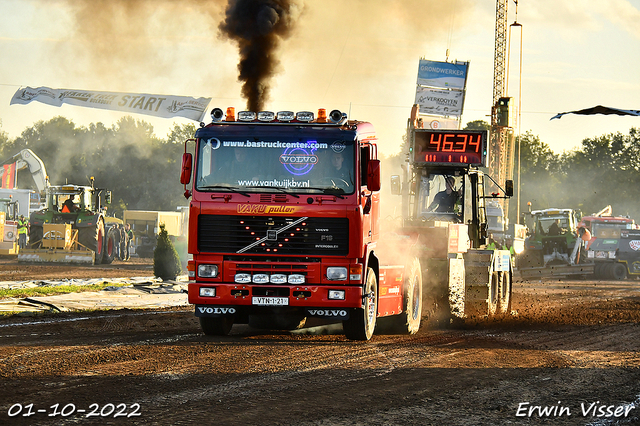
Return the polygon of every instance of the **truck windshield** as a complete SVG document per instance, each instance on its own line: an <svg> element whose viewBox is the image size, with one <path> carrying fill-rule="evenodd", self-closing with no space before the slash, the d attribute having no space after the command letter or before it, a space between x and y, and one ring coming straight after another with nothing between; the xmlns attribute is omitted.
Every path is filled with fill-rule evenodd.
<svg viewBox="0 0 640 426"><path fill-rule="evenodd" d="M620 238L621 230L627 228L627 224L615 224L597 223L593 223L593 229L592 236L599 238Z"/></svg>
<svg viewBox="0 0 640 426"><path fill-rule="evenodd" d="M271 192L275 191L296 193L313 192L324 192L338 194L351 194L355 191L356 176L354 164L355 145L353 140L343 140L325 136L285 139L282 134L271 136L239 135L235 134L212 137L202 137L198 140L195 189L199 191L214 191Z"/></svg>

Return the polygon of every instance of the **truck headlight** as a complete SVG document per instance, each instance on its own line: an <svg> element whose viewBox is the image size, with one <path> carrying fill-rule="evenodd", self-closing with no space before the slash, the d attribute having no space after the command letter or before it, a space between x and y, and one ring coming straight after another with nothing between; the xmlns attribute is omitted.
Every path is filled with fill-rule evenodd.
<svg viewBox="0 0 640 426"><path fill-rule="evenodd" d="M288 283L291 284L297 285L306 283L305 282L305 276L301 274L292 274L288 276Z"/></svg>
<svg viewBox="0 0 640 426"><path fill-rule="evenodd" d="M328 299L333 300L345 300L345 291L343 290L329 290L328 295Z"/></svg>
<svg viewBox="0 0 640 426"><path fill-rule="evenodd" d="M252 279L253 283L260 284L270 283L269 282L269 275L265 274L255 274Z"/></svg>
<svg viewBox="0 0 640 426"><path fill-rule="evenodd" d="M218 275L218 265L203 264L199 264L201 265L198 265L198 276L204 278L216 278Z"/></svg>
<svg viewBox="0 0 640 426"><path fill-rule="evenodd" d="M616 251L610 251L609 250L608 255L610 259L614 259L616 256Z"/></svg>
<svg viewBox="0 0 640 426"><path fill-rule="evenodd" d="M595 252L592 250L588 250L587 253L587 257L591 259L595 258Z"/></svg>
<svg viewBox="0 0 640 426"><path fill-rule="evenodd" d="M286 284L287 282L287 276L284 274L272 274L270 277L270 282L273 284Z"/></svg>
<svg viewBox="0 0 640 426"><path fill-rule="evenodd" d="M202 297L215 297L216 295L216 288L214 287L200 287L199 291L199 295Z"/></svg>
<svg viewBox="0 0 640 426"><path fill-rule="evenodd" d="M235 283L245 284L251 282L251 275L247 273L237 273L234 278Z"/></svg>
<svg viewBox="0 0 640 426"><path fill-rule="evenodd" d="M328 280L337 281L346 281L348 276L347 268L345 267L327 267L327 270L326 275Z"/></svg>

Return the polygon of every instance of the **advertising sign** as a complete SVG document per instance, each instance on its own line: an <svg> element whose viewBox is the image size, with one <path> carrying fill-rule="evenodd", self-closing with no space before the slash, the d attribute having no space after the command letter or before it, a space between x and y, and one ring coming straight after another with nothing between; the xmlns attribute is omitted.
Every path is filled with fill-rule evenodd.
<svg viewBox="0 0 640 426"><path fill-rule="evenodd" d="M453 116L458 117L462 114L463 104L463 96L464 92L460 91L438 89L422 87L418 87L416 91L415 103L419 105L420 110L420 114L427 114L445 116Z"/></svg>
<svg viewBox="0 0 640 426"><path fill-rule="evenodd" d="M423 86L464 90L468 66L468 62L451 63L447 62L439 62L421 59L419 65L417 84Z"/></svg>

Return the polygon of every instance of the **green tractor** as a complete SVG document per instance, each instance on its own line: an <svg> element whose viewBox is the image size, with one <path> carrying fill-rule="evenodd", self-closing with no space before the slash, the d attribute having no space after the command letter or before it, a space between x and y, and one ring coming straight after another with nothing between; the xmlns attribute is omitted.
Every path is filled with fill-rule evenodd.
<svg viewBox="0 0 640 426"><path fill-rule="evenodd" d="M111 263L114 259L112 245L110 251L105 228L105 208L101 203L101 194L105 191L105 204L111 204L111 192L103 189L95 188L91 177L91 186L81 186L68 184L57 186L47 186L46 191L46 208L32 213L30 217L30 224L29 241L32 249L41 249L43 239L43 225L48 224L70 224L73 230L77 230L77 243L95 253L94 264Z"/></svg>
<svg viewBox="0 0 640 426"><path fill-rule="evenodd" d="M570 209L545 209L525 213L525 219L528 230L528 235L525 241L525 249L516 259L518 270L522 277L532 277L561 275L585 275L593 272L593 263L587 260L586 251L583 240L581 239L584 229L577 226L581 216L578 211Z"/></svg>

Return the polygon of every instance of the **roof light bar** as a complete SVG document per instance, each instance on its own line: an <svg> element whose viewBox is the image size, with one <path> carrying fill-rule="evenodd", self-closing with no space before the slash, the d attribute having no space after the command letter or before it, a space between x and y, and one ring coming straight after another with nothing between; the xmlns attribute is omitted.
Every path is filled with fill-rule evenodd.
<svg viewBox="0 0 640 426"><path fill-rule="evenodd" d="M244 121L242 122L250 121L254 121L256 118L256 113L252 111L242 111L238 113L238 121Z"/></svg>
<svg viewBox="0 0 640 426"><path fill-rule="evenodd" d="M326 108L318 108L317 117L312 111L300 111L295 113L291 111L277 111L279 112L265 111L256 112L250 111L242 111L238 112L237 119L238 122L253 122L257 121L266 123L276 121L285 123L289 122L312 123L312 122L337 124L340 125L346 122L347 114L338 110L333 110L328 114ZM215 123L224 122L236 122L236 113L234 107L228 107L225 114L221 108L214 108L211 112L212 121Z"/></svg>
<svg viewBox="0 0 640 426"><path fill-rule="evenodd" d="M275 118L275 113L271 111L260 111L262 112L258 112L257 116L259 121L264 122L269 122L274 120Z"/></svg>
<svg viewBox="0 0 640 426"><path fill-rule="evenodd" d="M309 111L301 111L296 114L296 117L297 121L304 122L309 122L313 121L314 117L314 113Z"/></svg>
<svg viewBox="0 0 640 426"><path fill-rule="evenodd" d="M291 121L295 119L295 115L294 112L290 111L279 111L276 115L276 119L279 121L283 122L287 122Z"/></svg>

